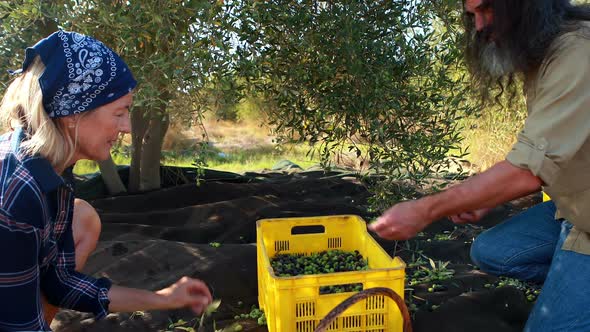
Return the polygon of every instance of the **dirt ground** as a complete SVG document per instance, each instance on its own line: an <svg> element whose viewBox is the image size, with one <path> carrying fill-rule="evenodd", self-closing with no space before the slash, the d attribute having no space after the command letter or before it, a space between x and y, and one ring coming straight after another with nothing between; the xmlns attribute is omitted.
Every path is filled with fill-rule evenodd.
<svg viewBox="0 0 590 332"><path fill-rule="evenodd" d="M368 220L376 217L367 212L368 190L354 177L342 172L302 171L291 170L260 173L251 173L241 176L229 173L209 173L207 181L197 187L186 172L189 183L173 186L174 181L168 181L167 188L143 194L104 198L98 198L101 194L80 186L80 190L100 214L103 225L98 247L87 263L85 272L92 275L110 277L115 284L152 290L161 289L185 275L201 279L208 283L215 298L223 300L219 310L208 321L208 331L213 331L212 322L219 328L235 322L234 316L249 313L252 306L258 304L256 266L255 221L265 218L349 214L359 215ZM434 224L413 240L401 242L377 240L390 255L396 254L409 263L417 257L427 257L435 261L450 262L447 268L454 270L453 278L438 282L439 287L432 292L430 283L407 286L406 301L412 305L414 331L522 331L531 305L522 291L512 287L489 287L498 283L499 279L479 271L469 260L470 244L478 233L539 201L538 194L497 207L479 226L457 226L445 219ZM51 325L55 331L170 331L169 324L181 320L195 322L195 316L186 310L112 314L103 320L95 321L92 315L63 309ZM244 331L268 331L254 320L240 319ZM406 270L409 278L418 267Z"/></svg>

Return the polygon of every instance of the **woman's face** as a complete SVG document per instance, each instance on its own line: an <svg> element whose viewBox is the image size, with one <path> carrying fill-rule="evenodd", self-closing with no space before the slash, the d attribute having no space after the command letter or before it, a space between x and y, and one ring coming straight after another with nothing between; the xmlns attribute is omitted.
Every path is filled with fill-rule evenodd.
<svg viewBox="0 0 590 332"><path fill-rule="evenodd" d="M73 162L82 159L87 159L97 161L107 160L110 156L110 150L118 139L120 133L130 133L131 127L129 115L129 109L132 103L133 95L130 93L118 99L95 109L88 114L80 117L78 121L77 136L77 146ZM70 134L75 137L75 128L68 127Z"/></svg>

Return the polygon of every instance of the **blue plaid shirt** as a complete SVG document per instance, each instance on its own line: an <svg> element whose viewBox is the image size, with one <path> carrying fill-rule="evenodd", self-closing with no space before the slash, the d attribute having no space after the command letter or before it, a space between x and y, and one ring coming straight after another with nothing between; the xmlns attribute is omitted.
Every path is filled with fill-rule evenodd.
<svg viewBox="0 0 590 332"><path fill-rule="evenodd" d="M1 254L0 265L0 331L51 331L44 317L40 297L42 291L50 303L65 308L94 313L99 319L107 314L109 301L107 295L112 282L105 278L96 279L75 271L75 250L72 229L74 199L73 186L57 174L47 159L37 156L28 156L20 152L19 147L25 133L20 129L0 136L0 250Z"/></svg>

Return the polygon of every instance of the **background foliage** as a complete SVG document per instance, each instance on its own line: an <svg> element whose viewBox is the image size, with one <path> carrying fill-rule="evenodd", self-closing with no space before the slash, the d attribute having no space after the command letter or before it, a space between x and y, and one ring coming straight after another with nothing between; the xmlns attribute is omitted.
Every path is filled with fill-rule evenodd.
<svg viewBox="0 0 590 332"><path fill-rule="evenodd" d="M329 167L345 156L354 160L357 168L382 177L370 183L375 194L374 205L379 209L413 193L403 190L399 180L407 180L416 185L424 184L433 174L443 172L464 157L468 145L482 146L481 138L492 130L498 134L487 139L509 140L524 117L524 108L480 113L471 101L465 73L461 61L461 3L452 0L438 1L403 0L390 1L348 0L341 1L287 0L258 1L250 0L218 1L174 0L119 1L20 0L0 3L0 74L4 83L10 80L5 70L20 67L24 48L59 27L76 30L96 37L120 53L129 64L140 84L136 93L132 119L133 125L131 190L159 188L159 168L162 157L162 142L171 122L180 123L176 128L195 124L202 125L203 114L212 110L218 118L238 122L247 117L268 123L279 146L292 143L309 145L311 154L320 157L324 166ZM510 143L505 143L490 160L502 155ZM207 165L201 157L196 164Z"/></svg>
<svg viewBox="0 0 590 332"><path fill-rule="evenodd" d="M400 196L393 183L403 177L419 184L434 172L449 164L449 152L455 152L457 157L462 157L457 121L470 110L465 100L467 86L459 68L460 56L459 7L443 3L408 1L238 1L229 5L239 42L238 49L240 75L247 77L248 88L278 105L270 110L269 119L281 142L311 143L327 167L334 156L343 152L351 152L368 163L371 169L386 177L375 187L378 200L386 205Z"/></svg>

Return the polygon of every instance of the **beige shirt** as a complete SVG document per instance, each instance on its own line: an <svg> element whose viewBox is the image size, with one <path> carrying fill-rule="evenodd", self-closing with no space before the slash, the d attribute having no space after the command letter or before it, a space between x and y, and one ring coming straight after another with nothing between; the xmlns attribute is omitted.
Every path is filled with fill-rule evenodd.
<svg viewBox="0 0 590 332"><path fill-rule="evenodd" d="M528 116L515 144L505 159L516 166L529 169L544 182L544 191L550 195L557 207L556 218L564 218L571 222L574 226L562 248L590 255L590 24L585 22L582 29L565 34L556 40L554 46L556 50L552 55L541 67L536 75L527 80L525 88Z"/></svg>

